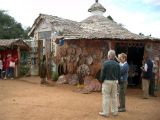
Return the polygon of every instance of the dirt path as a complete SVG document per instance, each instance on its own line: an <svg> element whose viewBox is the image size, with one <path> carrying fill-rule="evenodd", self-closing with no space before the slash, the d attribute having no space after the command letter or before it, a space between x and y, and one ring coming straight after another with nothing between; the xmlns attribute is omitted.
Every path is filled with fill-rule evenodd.
<svg viewBox="0 0 160 120"><path fill-rule="evenodd" d="M60 86L55 85L49 86L39 85L39 78L35 77L29 77L21 79L13 80L0 80L0 120L102 120L107 119L98 115L98 112L101 111L101 93L84 94L73 92L76 88L75 86L63 85L58 85ZM141 91L137 89L127 89L127 112L123 113L119 113L119 116L115 117L111 116L106 120L160 120L160 93L158 93L158 97L155 98L151 97L147 100L141 98Z"/></svg>

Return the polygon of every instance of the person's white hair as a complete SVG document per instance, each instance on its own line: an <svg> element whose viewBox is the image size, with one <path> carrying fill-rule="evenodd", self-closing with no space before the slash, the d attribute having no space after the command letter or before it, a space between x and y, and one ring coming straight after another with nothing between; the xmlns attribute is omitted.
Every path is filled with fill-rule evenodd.
<svg viewBox="0 0 160 120"><path fill-rule="evenodd" d="M111 59L115 59L115 51L113 50L109 50L108 53L108 58Z"/></svg>

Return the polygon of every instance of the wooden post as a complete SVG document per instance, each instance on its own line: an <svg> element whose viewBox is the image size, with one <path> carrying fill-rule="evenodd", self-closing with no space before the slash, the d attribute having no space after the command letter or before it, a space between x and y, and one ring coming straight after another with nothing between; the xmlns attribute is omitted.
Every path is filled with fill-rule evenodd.
<svg viewBox="0 0 160 120"><path fill-rule="evenodd" d="M39 68L40 64L41 59L42 61L43 53L43 40L38 40L38 63L37 61L38 69L38 75L40 71L40 66Z"/></svg>
<svg viewBox="0 0 160 120"><path fill-rule="evenodd" d="M51 78L51 39L46 39L45 42L45 46L46 58L47 72L47 79L50 80Z"/></svg>
<svg viewBox="0 0 160 120"><path fill-rule="evenodd" d="M112 48L112 44L111 41L108 42L109 50L113 49Z"/></svg>
<svg viewBox="0 0 160 120"><path fill-rule="evenodd" d="M20 51L20 47L18 47L17 50L18 56L18 60L17 65L15 69L15 77L19 77L20 75L20 58L21 60Z"/></svg>

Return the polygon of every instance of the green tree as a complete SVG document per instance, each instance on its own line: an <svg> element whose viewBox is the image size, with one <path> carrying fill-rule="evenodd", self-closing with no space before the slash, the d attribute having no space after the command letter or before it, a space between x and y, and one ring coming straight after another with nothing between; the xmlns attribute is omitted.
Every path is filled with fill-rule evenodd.
<svg viewBox="0 0 160 120"><path fill-rule="evenodd" d="M24 31L23 38L28 39L29 38L28 34L31 28L32 27L27 27Z"/></svg>
<svg viewBox="0 0 160 120"><path fill-rule="evenodd" d="M3 10L0 10L0 39L9 39L22 38L26 38L28 37L26 32L22 27L21 23L16 22L14 18L7 14L7 12Z"/></svg>
<svg viewBox="0 0 160 120"><path fill-rule="evenodd" d="M112 17L110 15L106 17L108 18L108 19L112 21L114 21Z"/></svg>

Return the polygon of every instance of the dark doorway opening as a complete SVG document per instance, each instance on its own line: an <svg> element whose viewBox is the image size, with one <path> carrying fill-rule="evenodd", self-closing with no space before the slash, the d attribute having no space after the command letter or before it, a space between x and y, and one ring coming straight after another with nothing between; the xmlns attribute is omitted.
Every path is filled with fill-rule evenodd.
<svg viewBox="0 0 160 120"><path fill-rule="evenodd" d="M128 81L128 85L141 86L141 70L140 68L142 65L144 51L144 47L129 47L128 50L128 58L127 60L130 67L129 68L129 74Z"/></svg>
<svg viewBox="0 0 160 120"><path fill-rule="evenodd" d="M142 65L144 50L144 45L141 43L117 43L115 47L116 52L117 56L119 53L123 53L122 52L127 54L127 61L129 65L129 73L128 82L128 86L133 86L140 87L141 85L141 70L140 68Z"/></svg>

